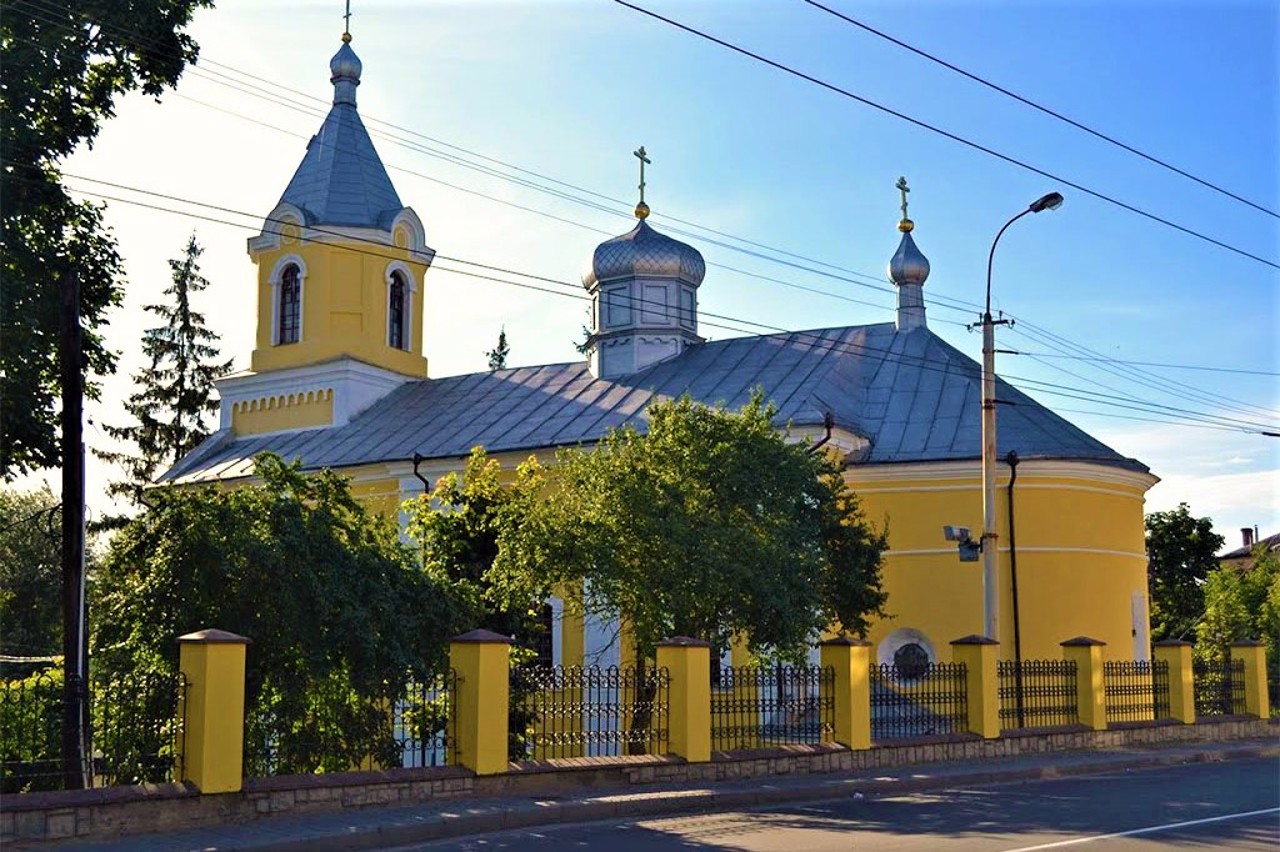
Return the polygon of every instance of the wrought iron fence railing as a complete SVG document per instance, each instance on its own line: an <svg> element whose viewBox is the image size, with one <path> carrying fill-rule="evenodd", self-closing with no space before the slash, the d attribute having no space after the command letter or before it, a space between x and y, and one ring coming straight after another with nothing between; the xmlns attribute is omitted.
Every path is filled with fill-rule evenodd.
<svg viewBox="0 0 1280 852"><path fill-rule="evenodd" d="M98 787L170 781L183 777L183 733L187 684L184 676L134 672L113 676L93 676L87 690L89 717L81 727L86 762L75 773L83 786ZM66 781L62 752L62 724L64 708L64 681L61 669L47 669L22 678L0 680L0 791L6 794L65 789Z"/></svg>
<svg viewBox="0 0 1280 852"><path fill-rule="evenodd" d="M1245 714L1245 695L1244 660L1238 659L1208 660L1196 658L1193 662L1194 700L1196 717Z"/></svg>
<svg viewBox="0 0 1280 852"><path fill-rule="evenodd" d="M997 665L1001 730L1009 730L1078 724L1077 666L1074 661L1062 660L1002 660Z"/></svg>
<svg viewBox="0 0 1280 852"><path fill-rule="evenodd" d="M512 758L532 760L648 754L659 755L669 752L670 675L666 667L644 666L559 666L522 666L512 669L511 692L520 712L512 712Z"/></svg>
<svg viewBox="0 0 1280 852"><path fill-rule="evenodd" d="M449 765L456 764L456 673L451 669L424 679L407 678L373 696L355 691L347 679L337 675L313 680L305 679L286 690L279 684L265 683L256 701L246 712L244 771L247 778L342 771Z"/></svg>
<svg viewBox="0 0 1280 852"><path fill-rule="evenodd" d="M756 748L786 744L815 744L831 742L834 736L835 705L833 668L813 665L797 666L776 664L761 666L722 667L718 683L713 685L711 707L711 737L713 750L724 751Z"/></svg>
<svg viewBox="0 0 1280 852"><path fill-rule="evenodd" d="M885 740L967 732L968 726L967 670L963 663L930 663L923 667L914 667L904 671L891 663L871 666L870 701L871 735L873 740Z"/></svg>
<svg viewBox="0 0 1280 852"><path fill-rule="evenodd" d="M1116 660L1104 662L1104 684L1107 719L1108 723L1154 721L1169 719L1171 715L1170 700L1169 666L1167 661Z"/></svg>

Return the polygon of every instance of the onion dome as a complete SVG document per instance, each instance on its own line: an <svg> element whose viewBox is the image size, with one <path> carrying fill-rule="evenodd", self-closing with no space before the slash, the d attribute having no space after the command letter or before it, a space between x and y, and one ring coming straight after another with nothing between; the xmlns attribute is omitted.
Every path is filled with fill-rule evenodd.
<svg viewBox="0 0 1280 852"><path fill-rule="evenodd" d="M911 220L904 220L898 225L903 234L899 247L888 264L888 274L892 283L899 286L906 284L923 285L930 272L930 263L918 248L910 234L911 227L902 227L912 225Z"/></svg>
<svg viewBox="0 0 1280 852"><path fill-rule="evenodd" d="M589 268L581 280L589 291L610 280L628 278L669 278L681 280L695 287L699 286L705 276L706 264L701 254L695 248L656 231L642 217L635 227L627 233L605 241L595 249Z"/></svg>
<svg viewBox="0 0 1280 852"><path fill-rule="evenodd" d="M355 87L359 85L362 71L362 63L351 47L349 34L343 34L343 44L330 61L331 81L335 88L334 103L344 103L355 104Z"/></svg>

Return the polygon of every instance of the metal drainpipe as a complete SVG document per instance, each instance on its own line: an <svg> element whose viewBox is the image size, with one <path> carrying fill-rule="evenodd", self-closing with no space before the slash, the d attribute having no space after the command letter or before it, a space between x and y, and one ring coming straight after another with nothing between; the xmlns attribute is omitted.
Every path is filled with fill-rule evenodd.
<svg viewBox="0 0 1280 852"><path fill-rule="evenodd" d="M825 435L811 446L808 451L813 454L830 440L835 422L833 414L829 411L824 413L823 423L825 430Z"/></svg>
<svg viewBox="0 0 1280 852"><path fill-rule="evenodd" d="M1015 526L1014 486L1016 482L1019 459L1017 452L1011 449L1005 457L1011 472L1008 488L1009 551L1011 574L1011 588L1014 643L1017 715L1019 728L1024 727L1024 711L1021 669L1022 654L1021 647Z"/></svg>
<svg viewBox="0 0 1280 852"><path fill-rule="evenodd" d="M431 489L429 481L419 471L419 464L427 458L415 451L413 458L413 474L424 484L424 493L429 494Z"/></svg>

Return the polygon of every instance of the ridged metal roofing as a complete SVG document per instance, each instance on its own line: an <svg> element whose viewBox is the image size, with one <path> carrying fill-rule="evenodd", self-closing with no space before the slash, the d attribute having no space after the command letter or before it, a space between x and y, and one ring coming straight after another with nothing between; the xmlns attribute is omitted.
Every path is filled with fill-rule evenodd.
<svg viewBox="0 0 1280 852"><path fill-rule="evenodd" d="M334 103L318 133L309 141L306 154L280 199L303 209L309 225L319 224L386 228L403 206L360 118L354 103Z"/></svg>
<svg viewBox="0 0 1280 852"><path fill-rule="evenodd" d="M251 474L253 455L269 450L312 469L411 459L415 452L429 458L462 457L478 444L493 452L534 449L595 442L610 428L629 422L644 430L643 412L650 402L686 394L703 403L740 407L758 386L778 406L778 425L819 426L830 411L837 426L867 438L872 446L864 464L973 459L980 457L980 365L923 327L903 332L886 323L716 341L692 346L678 356L639 373L610 380L596 379L581 362L511 369L405 383L342 427L232 439L215 435L161 479L182 482L241 477ZM1023 459L1080 459L1144 472L1147 467L1119 454L1006 383L998 381L1000 455L1015 449Z"/></svg>

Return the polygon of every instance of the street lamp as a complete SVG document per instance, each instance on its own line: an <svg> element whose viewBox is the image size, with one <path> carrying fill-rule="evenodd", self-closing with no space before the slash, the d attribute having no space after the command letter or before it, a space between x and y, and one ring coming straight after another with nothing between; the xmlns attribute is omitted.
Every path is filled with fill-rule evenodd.
<svg viewBox="0 0 1280 852"><path fill-rule="evenodd" d="M995 481L996 445L995 352L995 325L1008 323L1004 320L994 321L991 314L991 290L992 266L996 247L1002 235L1013 223L1027 214L1056 209L1062 205L1064 198L1059 192L1051 192L1038 199L1005 223L995 237L989 255L987 271L985 308L982 317L983 343L982 400L982 461L984 525L980 544L983 557L984 606L984 635L998 641L997 611L998 607L998 535L996 531L996 486Z"/></svg>

